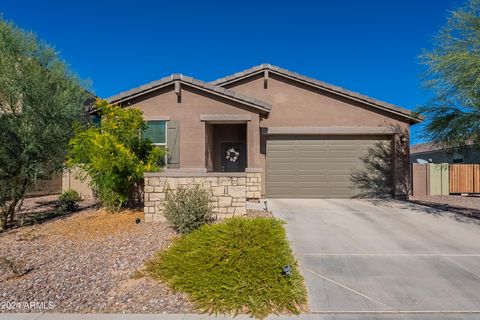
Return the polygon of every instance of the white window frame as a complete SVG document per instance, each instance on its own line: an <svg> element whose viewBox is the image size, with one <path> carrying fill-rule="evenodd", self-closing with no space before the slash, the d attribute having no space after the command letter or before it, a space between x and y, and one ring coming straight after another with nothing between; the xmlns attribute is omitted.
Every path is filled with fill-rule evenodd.
<svg viewBox="0 0 480 320"><path fill-rule="evenodd" d="M165 122L165 142L163 143L158 143L152 142L152 145L157 146L164 146L165 148L165 157L164 161L165 165L165 169L168 165L168 152L167 148L168 136L168 123L170 119L165 117L163 118L152 118L144 119L146 120L148 126L148 122L158 121L162 121Z"/></svg>
<svg viewBox="0 0 480 320"><path fill-rule="evenodd" d="M167 146L168 136L168 124L169 118L168 120L164 118L155 119L151 118L153 119L146 119L147 124L147 126L149 122L160 121L166 122L165 123L165 142L163 143L158 143L152 142L152 145L165 146L165 147Z"/></svg>

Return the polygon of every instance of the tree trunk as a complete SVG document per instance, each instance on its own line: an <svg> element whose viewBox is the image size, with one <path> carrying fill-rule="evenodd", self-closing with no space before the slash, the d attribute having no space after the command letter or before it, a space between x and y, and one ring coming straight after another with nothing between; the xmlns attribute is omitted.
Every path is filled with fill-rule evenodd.
<svg viewBox="0 0 480 320"><path fill-rule="evenodd" d="M2 210L0 214L0 231L4 230L6 229L7 221L7 217L8 217L5 211Z"/></svg>
<svg viewBox="0 0 480 320"><path fill-rule="evenodd" d="M18 197L17 199L16 197L12 202L8 208L6 216L7 220L8 218L8 223L11 225L13 225L14 219L15 209L19 201Z"/></svg>
<svg viewBox="0 0 480 320"><path fill-rule="evenodd" d="M3 208L0 214L0 230L5 230L8 226L13 224L14 216L15 212L15 208L20 200L16 196L10 203Z"/></svg>
<svg viewBox="0 0 480 320"><path fill-rule="evenodd" d="M1 211L0 216L0 230L2 230L6 229L8 225L13 225L14 221L15 212L17 207L19 203L22 203L26 192L27 186L27 181L26 178L23 182L21 187L19 191L13 198L11 202Z"/></svg>

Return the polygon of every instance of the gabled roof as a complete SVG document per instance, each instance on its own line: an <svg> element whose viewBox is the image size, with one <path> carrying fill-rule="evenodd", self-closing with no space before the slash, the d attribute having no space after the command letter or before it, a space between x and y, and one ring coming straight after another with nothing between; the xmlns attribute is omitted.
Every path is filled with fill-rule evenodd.
<svg viewBox="0 0 480 320"><path fill-rule="evenodd" d="M383 110L392 113L408 118L411 123L419 123L423 121L423 117L411 111L386 102L382 101L333 85L309 77L275 66L268 64L262 64L246 70L209 82L213 85L218 86L224 86L261 73L265 71L299 82L342 96L352 99Z"/></svg>
<svg viewBox="0 0 480 320"><path fill-rule="evenodd" d="M263 101L217 86L180 74L173 74L159 80L151 82L130 90L122 92L116 95L110 97L106 100L112 104L118 104L125 101L151 92L175 83L176 82L213 94L242 104L259 110L265 113L269 113L271 109L271 105Z"/></svg>
<svg viewBox="0 0 480 320"><path fill-rule="evenodd" d="M422 153L427 152L435 151L439 151L444 149L442 146L434 144L433 142L428 142L426 143L422 143L411 145L410 150L410 154Z"/></svg>
<svg viewBox="0 0 480 320"><path fill-rule="evenodd" d="M423 143L415 144L410 147L410 154L418 154L431 152L444 151L451 151L456 149L452 147L446 147L439 143L429 142L426 143ZM465 145L466 147L470 147L474 145L474 141L467 141Z"/></svg>

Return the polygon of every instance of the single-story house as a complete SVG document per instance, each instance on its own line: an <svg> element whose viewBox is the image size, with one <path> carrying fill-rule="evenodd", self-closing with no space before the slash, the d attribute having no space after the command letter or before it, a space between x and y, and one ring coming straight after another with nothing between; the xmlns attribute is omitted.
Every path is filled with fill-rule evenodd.
<svg viewBox="0 0 480 320"><path fill-rule="evenodd" d="M409 181L409 126L422 121L419 116L408 110L268 64L263 64L211 82L205 82L180 74L175 74L108 98L109 103L142 110L149 127L146 133L154 143L168 148L167 167L162 173L146 173L145 212L158 213L157 208L163 198L165 185L199 184L214 191L221 213L243 212L245 200L264 198L352 198L361 194L361 185L355 181L354 175L363 170L375 170L367 157L381 144L389 146L383 163L389 166L387 179L392 186L384 191L398 198L407 197Z"/></svg>
<svg viewBox="0 0 480 320"><path fill-rule="evenodd" d="M412 163L457 163L476 164L480 163L480 149L471 142L467 143L466 148L459 149L445 148L440 145L429 142L427 143L420 143L411 146L411 150L410 159Z"/></svg>

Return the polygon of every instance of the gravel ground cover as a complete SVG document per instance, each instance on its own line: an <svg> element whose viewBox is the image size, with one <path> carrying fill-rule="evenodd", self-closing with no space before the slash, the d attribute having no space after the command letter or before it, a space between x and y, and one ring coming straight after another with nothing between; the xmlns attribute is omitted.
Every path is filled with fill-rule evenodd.
<svg viewBox="0 0 480 320"><path fill-rule="evenodd" d="M414 197L412 196L408 199L412 202L423 205L443 210L465 215L466 216L477 219L480 219L480 196L474 196L446 195L439 195L437 196L418 196Z"/></svg>
<svg viewBox="0 0 480 320"><path fill-rule="evenodd" d="M47 196L33 197L24 199L24 200L20 209L15 215L14 222L10 227L20 227L22 226L40 223L61 216L66 216L72 213L60 211L59 195L49 195ZM91 199L84 199L77 204L79 210L83 210L95 207L95 202Z"/></svg>
<svg viewBox="0 0 480 320"><path fill-rule="evenodd" d="M0 312L40 312L111 313L175 313L192 312L193 308L184 295L172 292L162 284L138 272L153 254L167 247L176 236L173 230L161 223L143 224L143 213L129 211L117 214L112 214L99 210L90 209L38 225L19 228L0 234ZM142 218L142 223L136 225L135 218ZM37 303L34 307L24 303Z"/></svg>
<svg viewBox="0 0 480 320"><path fill-rule="evenodd" d="M254 217L258 217L273 218L274 217L271 211L260 210L252 209L248 209L246 215L244 216L254 218Z"/></svg>

